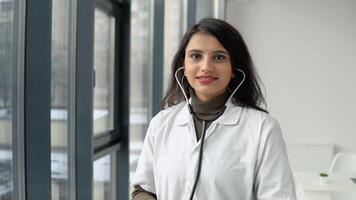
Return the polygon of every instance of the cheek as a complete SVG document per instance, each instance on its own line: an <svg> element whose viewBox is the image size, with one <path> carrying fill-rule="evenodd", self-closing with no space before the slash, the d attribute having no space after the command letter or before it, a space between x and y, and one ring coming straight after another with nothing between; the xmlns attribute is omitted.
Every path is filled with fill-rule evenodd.
<svg viewBox="0 0 356 200"><path fill-rule="evenodd" d="M186 64L184 69L185 69L184 71L186 76L194 76L196 72L197 68L193 65L188 63L184 63Z"/></svg>
<svg viewBox="0 0 356 200"><path fill-rule="evenodd" d="M188 61L186 60L188 59L184 59L183 63L184 69L184 75L187 76L187 73L188 75L190 68L189 70L189 66L190 66Z"/></svg>
<svg viewBox="0 0 356 200"><path fill-rule="evenodd" d="M224 87L228 87L228 85L232 79L232 74L231 70L224 70L221 75L222 78L221 83Z"/></svg>
<svg viewBox="0 0 356 200"><path fill-rule="evenodd" d="M184 58L183 62L184 66L189 66L190 64L190 62L189 57L184 57Z"/></svg>
<svg viewBox="0 0 356 200"><path fill-rule="evenodd" d="M229 66L221 68L222 70L221 69L220 73L225 80L230 80L232 77L232 71L231 67L227 67Z"/></svg>
<svg viewBox="0 0 356 200"><path fill-rule="evenodd" d="M190 82L195 78L195 74L193 69L191 68L186 68L185 71L185 75L188 80L188 82L192 83Z"/></svg>
<svg viewBox="0 0 356 200"><path fill-rule="evenodd" d="M194 87L195 78L196 74L196 70L190 66L191 67L185 68L185 75L188 82L190 86Z"/></svg>

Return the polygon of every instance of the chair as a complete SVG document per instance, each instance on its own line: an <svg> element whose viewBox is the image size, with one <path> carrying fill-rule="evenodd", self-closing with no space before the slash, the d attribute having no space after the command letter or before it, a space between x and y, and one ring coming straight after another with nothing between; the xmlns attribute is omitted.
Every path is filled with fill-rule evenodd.
<svg viewBox="0 0 356 200"><path fill-rule="evenodd" d="M329 173L334 172L352 173L356 173L356 154L352 153L340 152L342 153L337 153L333 159L331 165L329 169ZM356 193L352 192L346 194L338 193L334 193L331 195L331 199L334 200L356 200Z"/></svg>
<svg viewBox="0 0 356 200"><path fill-rule="evenodd" d="M329 169L329 172L339 172L352 173L356 173L356 154L352 153L349 153L344 152L340 153L337 153L333 159L331 165Z"/></svg>

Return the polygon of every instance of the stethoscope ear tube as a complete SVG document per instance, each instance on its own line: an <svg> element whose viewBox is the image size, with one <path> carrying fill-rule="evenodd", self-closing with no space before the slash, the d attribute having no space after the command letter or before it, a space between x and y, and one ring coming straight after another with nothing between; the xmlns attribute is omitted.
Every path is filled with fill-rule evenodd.
<svg viewBox="0 0 356 200"><path fill-rule="evenodd" d="M187 103L189 104L189 102L187 96L184 91L184 89L182 85L179 81L178 77L178 73L179 71L184 69L184 67L181 67L177 69L175 73L175 77L176 81L178 84L185 98Z"/></svg>
<svg viewBox="0 0 356 200"><path fill-rule="evenodd" d="M237 68L233 68L236 70L242 73L243 77L243 79L241 81L232 93L226 102L227 103L225 104L226 106L229 101L230 103L230 99L231 100L233 96L237 91L243 83L245 80L246 76L244 72L244 71L241 70Z"/></svg>

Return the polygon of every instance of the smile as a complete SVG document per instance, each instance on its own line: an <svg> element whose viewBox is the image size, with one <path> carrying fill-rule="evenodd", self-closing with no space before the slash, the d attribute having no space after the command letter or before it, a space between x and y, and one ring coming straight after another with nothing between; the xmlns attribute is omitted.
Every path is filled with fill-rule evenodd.
<svg viewBox="0 0 356 200"><path fill-rule="evenodd" d="M209 84L213 82L219 78L212 76L199 76L195 78L197 79L199 83L204 84Z"/></svg>

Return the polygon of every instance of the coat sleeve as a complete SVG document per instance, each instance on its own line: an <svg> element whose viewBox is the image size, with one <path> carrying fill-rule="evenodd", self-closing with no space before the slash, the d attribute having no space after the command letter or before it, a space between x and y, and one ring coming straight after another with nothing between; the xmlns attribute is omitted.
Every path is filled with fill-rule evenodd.
<svg viewBox="0 0 356 200"><path fill-rule="evenodd" d="M139 186L134 186L134 191L132 193L132 200L155 200L157 199L156 195L149 192L148 192L141 187Z"/></svg>
<svg viewBox="0 0 356 200"><path fill-rule="evenodd" d="M294 182L292 174L290 168L287 154L286 150L286 146L282 136L281 128L276 120L269 116L263 121L261 126L260 133L261 132L256 165L255 168L254 193L257 200L296 200L296 196Z"/></svg>
<svg viewBox="0 0 356 200"><path fill-rule="evenodd" d="M136 171L133 179L131 183L132 186L139 186L145 190L151 193L156 194L156 192L154 180L153 159L153 139L152 132L153 130L152 125L152 121L149 126L145 137L143 146L139 159Z"/></svg>

